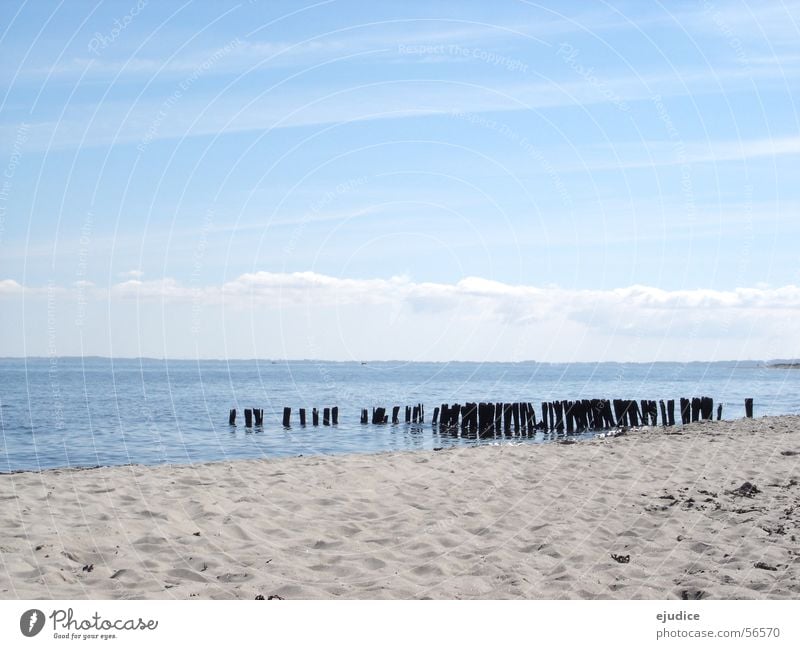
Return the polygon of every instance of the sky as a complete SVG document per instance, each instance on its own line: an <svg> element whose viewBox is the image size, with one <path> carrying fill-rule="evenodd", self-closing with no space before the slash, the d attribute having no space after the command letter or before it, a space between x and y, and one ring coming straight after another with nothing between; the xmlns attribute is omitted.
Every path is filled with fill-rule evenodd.
<svg viewBox="0 0 800 649"><path fill-rule="evenodd" d="M75 356L453 361L692 361L800 357L800 115L800 2L774 2L451 2L240 2L124 0L98 3L3 0L0 17L0 356Z"/></svg>

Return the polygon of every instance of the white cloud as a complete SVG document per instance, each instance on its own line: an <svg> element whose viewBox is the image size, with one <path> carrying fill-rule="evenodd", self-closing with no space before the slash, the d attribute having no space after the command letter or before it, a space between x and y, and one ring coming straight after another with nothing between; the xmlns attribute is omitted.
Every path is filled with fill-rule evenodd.
<svg viewBox="0 0 800 649"><path fill-rule="evenodd" d="M118 273L119 277L126 279L140 279L144 275L143 271L136 269L132 269L134 270L130 270Z"/></svg>
<svg viewBox="0 0 800 649"><path fill-rule="evenodd" d="M14 280L7 279L5 280L0 280L0 296L6 295L17 294L22 292L23 288L19 283Z"/></svg>
<svg viewBox="0 0 800 649"><path fill-rule="evenodd" d="M199 302L205 304L227 303L269 305L277 307L309 306L386 305L402 302L419 311L456 311L513 323L548 317L580 315L577 319L584 321L586 313L641 312L670 313L687 311L756 310L800 310L800 286L742 288L719 290L703 288L672 290L640 285L605 290L515 285L478 277L467 277L453 284L412 281L409 277L399 276L383 279L361 279L339 278L313 272L279 273L260 271L245 274L219 285L188 286L170 278L149 281L131 280L114 285L111 289L111 297L125 299Z"/></svg>
<svg viewBox="0 0 800 649"><path fill-rule="evenodd" d="M638 285L609 289L582 289L507 283L480 277L466 277L454 283L418 282L406 276L361 279L335 277L314 272L280 273L257 271L218 284L192 285L171 278L123 281L105 289L94 287L24 287L12 280L0 280L0 297L6 305L17 299L29 318L12 326L12 317L3 325L32 342L26 347L8 342L4 353L19 354L36 348L34 327L47 319L39 316L52 307L63 348L88 353L117 353L182 357L272 357L350 359L476 360L673 360L789 357L800 353L800 336L795 325L800 311L800 287L794 285L746 287L727 290L704 288L667 289ZM86 327L93 327L91 337L70 329L78 311ZM39 346L46 350L46 332L40 332Z"/></svg>

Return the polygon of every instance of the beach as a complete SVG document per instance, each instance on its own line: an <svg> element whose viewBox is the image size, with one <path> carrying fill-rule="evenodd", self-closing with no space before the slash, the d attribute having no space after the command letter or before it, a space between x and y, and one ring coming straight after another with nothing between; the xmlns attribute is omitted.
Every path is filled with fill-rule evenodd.
<svg viewBox="0 0 800 649"><path fill-rule="evenodd" d="M0 474L0 599L158 598L173 599L465 598L576 599L743 599L798 598L800 585L800 416L699 422L683 427L630 429L619 435L572 443L514 444L389 453L315 456L163 466L127 466Z"/></svg>

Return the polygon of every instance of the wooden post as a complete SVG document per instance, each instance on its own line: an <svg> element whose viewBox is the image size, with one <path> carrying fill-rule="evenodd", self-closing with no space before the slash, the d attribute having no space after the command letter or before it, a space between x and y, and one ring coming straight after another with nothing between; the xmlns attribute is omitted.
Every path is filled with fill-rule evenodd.
<svg viewBox="0 0 800 649"><path fill-rule="evenodd" d="M230 409L229 414L229 425L234 425L235 427L236 417L236 409Z"/></svg>
<svg viewBox="0 0 800 649"><path fill-rule="evenodd" d="M411 423L411 407L406 405L405 410L405 423Z"/></svg>
<svg viewBox="0 0 800 649"><path fill-rule="evenodd" d="M571 435L574 431L574 427L573 410L572 411L573 403L570 401L563 401L564 416L564 420L566 425L566 433ZM558 429L563 431L563 426Z"/></svg>
<svg viewBox="0 0 800 649"><path fill-rule="evenodd" d="M419 409L419 423L424 423L424 404L419 403L421 404L418 405Z"/></svg>
<svg viewBox="0 0 800 649"><path fill-rule="evenodd" d="M325 426L329 426L330 424L330 408L328 407L324 407L323 412L323 425Z"/></svg>
<svg viewBox="0 0 800 649"><path fill-rule="evenodd" d="M666 427L668 424L666 405L664 400L659 400L659 404L661 413L662 422L662 426Z"/></svg>
<svg viewBox="0 0 800 649"><path fill-rule="evenodd" d="M245 426L249 428L252 427L252 409L246 409L244 410L245 416Z"/></svg>
<svg viewBox="0 0 800 649"><path fill-rule="evenodd" d="M437 425L439 414L439 407L434 407L434 409L432 421L432 425ZM393 423L397 423L396 421Z"/></svg>
<svg viewBox="0 0 800 649"><path fill-rule="evenodd" d="M753 418L753 398L746 398L745 401L746 418Z"/></svg>
<svg viewBox="0 0 800 649"><path fill-rule="evenodd" d="M548 417L548 408L546 402L542 402L541 407L542 419L541 417L542 427L544 431L549 430Z"/></svg>
<svg viewBox="0 0 800 649"><path fill-rule="evenodd" d="M255 426L263 426L263 409L253 409L253 411L255 422Z"/></svg>
<svg viewBox="0 0 800 649"><path fill-rule="evenodd" d="M317 408L316 407L312 409L312 425L314 426L318 426L319 424L319 413Z"/></svg>
<svg viewBox="0 0 800 649"><path fill-rule="evenodd" d="M550 424L550 428L560 431L563 431L565 427L565 406L566 402L556 401L555 404L551 403L549 408L551 417Z"/></svg>
<svg viewBox="0 0 800 649"><path fill-rule="evenodd" d="M368 424L369 420L369 416L368 409L362 409L361 412L361 424Z"/></svg>
<svg viewBox="0 0 800 649"><path fill-rule="evenodd" d="M671 399L667 401L668 421L669 426L675 426L675 401Z"/></svg>
<svg viewBox="0 0 800 649"><path fill-rule="evenodd" d="M717 421L721 420L722 410L722 404L720 403L717 407Z"/></svg>
<svg viewBox="0 0 800 649"><path fill-rule="evenodd" d="M518 432L520 428L520 407L518 402L511 405L512 413L513 420L514 430Z"/></svg>
<svg viewBox="0 0 800 649"><path fill-rule="evenodd" d="M632 427L639 427L639 415L638 404L634 399L629 402L629 409L630 407L629 416Z"/></svg>
<svg viewBox="0 0 800 649"><path fill-rule="evenodd" d="M499 435L501 431L502 427L502 403L495 403L494 408L494 425L496 433Z"/></svg>
<svg viewBox="0 0 800 649"><path fill-rule="evenodd" d="M503 411L503 429L506 433L510 432L511 427L512 411L511 404L504 403L502 407Z"/></svg>
<svg viewBox="0 0 800 649"><path fill-rule="evenodd" d="M439 422L440 422L440 426L444 427L448 426L449 422L449 409L448 404L443 403L441 406Z"/></svg>
<svg viewBox="0 0 800 649"><path fill-rule="evenodd" d="M451 407L449 412L450 416L450 424L452 428L457 428L459 424L459 417L461 410L461 405L456 403Z"/></svg>
<svg viewBox="0 0 800 649"><path fill-rule="evenodd" d="M469 426L470 433L477 433L478 427L478 410L477 408L478 404L474 402L467 403L468 428Z"/></svg>
<svg viewBox="0 0 800 649"><path fill-rule="evenodd" d="M392 410L392 424L398 424L399 422L399 411L400 407L398 406L394 406Z"/></svg>
<svg viewBox="0 0 800 649"><path fill-rule="evenodd" d="M284 407L283 412L283 426L286 427L290 427L291 410L292 409L288 407Z"/></svg>
<svg viewBox="0 0 800 649"><path fill-rule="evenodd" d="M300 408L299 411L300 426L305 427L306 425L306 409L304 408Z"/></svg>
<svg viewBox="0 0 800 649"><path fill-rule="evenodd" d="M603 415L604 423L604 427L608 428L612 428L615 426L615 422L612 410L612 404L610 400L604 399Z"/></svg>
<svg viewBox="0 0 800 649"><path fill-rule="evenodd" d="M695 422L699 421L700 415L700 397L693 397L691 400L691 421Z"/></svg>
<svg viewBox="0 0 800 649"><path fill-rule="evenodd" d="M332 424L334 425L338 425L338 413L339 415L338 407L333 407L331 408L331 412Z"/></svg>
<svg viewBox="0 0 800 649"><path fill-rule="evenodd" d="M579 409L581 429L585 430L589 429L589 421L590 401L585 399L580 401L580 411Z"/></svg>
<svg viewBox="0 0 800 649"><path fill-rule="evenodd" d="M700 412L702 420L713 420L713 399L709 397L703 396L700 401Z"/></svg>
<svg viewBox="0 0 800 649"><path fill-rule="evenodd" d="M680 398L680 407L682 424L685 425L689 424L691 420L691 403L689 399L685 398Z"/></svg>
<svg viewBox="0 0 800 649"><path fill-rule="evenodd" d="M413 406L412 413L412 423L417 423L418 421L418 408L417 406Z"/></svg>

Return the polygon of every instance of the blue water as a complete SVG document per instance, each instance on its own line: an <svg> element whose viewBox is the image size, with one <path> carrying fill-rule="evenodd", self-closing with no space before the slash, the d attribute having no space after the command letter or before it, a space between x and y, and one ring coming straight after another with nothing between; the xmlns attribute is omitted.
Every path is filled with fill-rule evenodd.
<svg viewBox="0 0 800 649"><path fill-rule="evenodd" d="M625 364L449 363L373 362L363 366L359 363L240 361L169 361L146 359L40 358L36 359L0 359L0 471L139 463L143 464L188 463L213 460L417 449L488 442L443 434L425 425L360 425L360 408L425 403L427 423L435 406L443 403L528 401L538 405L542 400L592 398L665 399L707 395L724 404L723 418L743 417L745 396L755 398L755 415L800 413L800 370L771 369L758 362ZM299 427L297 408L309 409L337 405L340 410L338 427ZM242 410L249 407L264 408L264 427L245 429ZM502 438L502 442L547 442L555 436L539 432L531 438ZM287 431L280 425L283 406L293 407L293 427ZM235 406L239 412L238 427L228 426L228 411Z"/></svg>

